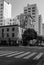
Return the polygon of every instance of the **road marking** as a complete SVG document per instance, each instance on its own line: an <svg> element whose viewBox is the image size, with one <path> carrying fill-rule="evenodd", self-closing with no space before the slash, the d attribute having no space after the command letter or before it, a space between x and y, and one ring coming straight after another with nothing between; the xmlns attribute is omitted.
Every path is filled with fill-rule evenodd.
<svg viewBox="0 0 44 65"><path fill-rule="evenodd" d="M0 53L11 52L13 51L0 51Z"/></svg>
<svg viewBox="0 0 44 65"><path fill-rule="evenodd" d="M0 51L0 54L7 53L13 52L11 51Z"/></svg>
<svg viewBox="0 0 44 65"><path fill-rule="evenodd" d="M34 60L38 60L43 54L44 53L40 53L34 58L32 59Z"/></svg>
<svg viewBox="0 0 44 65"><path fill-rule="evenodd" d="M18 52L19 51L14 51L16 52L13 52L9 53L11 52L5 53L0 54L0 56L4 56L10 54Z"/></svg>
<svg viewBox="0 0 44 65"><path fill-rule="evenodd" d="M28 59L38 53L34 52L33 53L23 58L24 59Z"/></svg>
<svg viewBox="0 0 44 65"><path fill-rule="evenodd" d="M31 52L27 52L25 53L14 57L16 58L20 58L30 53Z"/></svg>
<svg viewBox="0 0 44 65"><path fill-rule="evenodd" d="M10 57L20 54L25 53L23 52L17 52L17 53L10 55L6 56L6 57Z"/></svg>
<svg viewBox="0 0 44 65"><path fill-rule="evenodd" d="M12 52L9 50L0 50L0 52Z"/></svg>

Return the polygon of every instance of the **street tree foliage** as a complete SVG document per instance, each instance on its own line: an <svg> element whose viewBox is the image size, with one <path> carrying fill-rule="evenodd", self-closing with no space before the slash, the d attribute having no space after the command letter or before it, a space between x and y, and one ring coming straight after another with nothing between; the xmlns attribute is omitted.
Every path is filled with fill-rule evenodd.
<svg viewBox="0 0 44 65"><path fill-rule="evenodd" d="M32 40L37 38L37 32L33 29L28 28L28 29L24 31L23 36L22 34L23 45L28 45L28 41Z"/></svg>

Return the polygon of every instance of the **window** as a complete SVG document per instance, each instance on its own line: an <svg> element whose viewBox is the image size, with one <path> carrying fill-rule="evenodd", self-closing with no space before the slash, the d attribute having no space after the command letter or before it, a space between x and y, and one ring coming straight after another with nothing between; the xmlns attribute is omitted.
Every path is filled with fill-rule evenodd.
<svg viewBox="0 0 44 65"><path fill-rule="evenodd" d="M4 37L4 29L2 29L2 37Z"/></svg>
<svg viewBox="0 0 44 65"><path fill-rule="evenodd" d="M32 12L35 12L35 10L32 10Z"/></svg>
<svg viewBox="0 0 44 65"><path fill-rule="evenodd" d="M12 31L14 31L14 28L12 28Z"/></svg>
<svg viewBox="0 0 44 65"><path fill-rule="evenodd" d="M30 12L32 11L27 11Z"/></svg>
<svg viewBox="0 0 44 65"><path fill-rule="evenodd" d="M35 13L32 13L32 15L35 15Z"/></svg>
<svg viewBox="0 0 44 65"><path fill-rule="evenodd" d="M35 9L35 7L32 7L32 9Z"/></svg>
<svg viewBox="0 0 44 65"><path fill-rule="evenodd" d="M9 28L7 28L7 31L9 31Z"/></svg>
<svg viewBox="0 0 44 65"><path fill-rule="evenodd" d="M2 7L1 9L3 9Z"/></svg>
<svg viewBox="0 0 44 65"><path fill-rule="evenodd" d="M3 6L3 4L0 5Z"/></svg>
<svg viewBox="0 0 44 65"><path fill-rule="evenodd" d="M0 22L3 22L3 20L0 20Z"/></svg>
<svg viewBox="0 0 44 65"><path fill-rule="evenodd" d="M31 10L31 8L28 8L28 10Z"/></svg>
<svg viewBox="0 0 44 65"><path fill-rule="evenodd" d="M10 21L12 21L11 18Z"/></svg>
<svg viewBox="0 0 44 65"><path fill-rule="evenodd" d="M2 29L2 32L4 32L4 29Z"/></svg>
<svg viewBox="0 0 44 65"><path fill-rule="evenodd" d="M32 17L35 18L35 16Z"/></svg>
<svg viewBox="0 0 44 65"><path fill-rule="evenodd" d="M0 25L3 25L1 22Z"/></svg>
<svg viewBox="0 0 44 65"><path fill-rule="evenodd" d="M9 37L9 33L7 33L7 37Z"/></svg>
<svg viewBox="0 0 44 65"><path fill-rule="evenodd" d="M23 10L26 11L27 11L27 9Z"/></svg>
<svg viewBox="0 0 44 65"><path fill-rule="evenodd" d="M12 33L12 37L14 37L14 33Z"/></svg>

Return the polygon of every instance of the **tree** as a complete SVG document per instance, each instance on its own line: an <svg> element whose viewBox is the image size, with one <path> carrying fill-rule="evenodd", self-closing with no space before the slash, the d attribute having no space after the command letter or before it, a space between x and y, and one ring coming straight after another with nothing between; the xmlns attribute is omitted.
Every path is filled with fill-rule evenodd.
<svg viewBox="0 0 44 65"><path fill-rule="evenodd" d="M37 33L34 29L30 29L30 28L26 30L25 29L23 36L22 34L23 45L28 45L27 41L28 42L29 41L37 38Z"/></svg>

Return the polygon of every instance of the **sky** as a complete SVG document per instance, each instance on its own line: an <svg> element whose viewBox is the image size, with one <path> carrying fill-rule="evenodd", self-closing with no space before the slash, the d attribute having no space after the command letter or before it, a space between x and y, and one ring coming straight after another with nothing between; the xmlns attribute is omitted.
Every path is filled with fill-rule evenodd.
<svg viewBox="0 0 44 65"><path fill-rule="evenodd" d="M39 11L39 14L43 15L42 16L42 21L44 24L44 0L6 0L6 1L11 3L12 7L12 17L16 17L16 16L21 14L19 13L23 13L23 10L26 5L27 7L27 4L37 4L37 7Z"/></svg>

